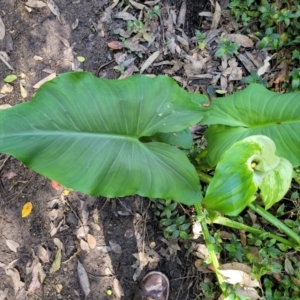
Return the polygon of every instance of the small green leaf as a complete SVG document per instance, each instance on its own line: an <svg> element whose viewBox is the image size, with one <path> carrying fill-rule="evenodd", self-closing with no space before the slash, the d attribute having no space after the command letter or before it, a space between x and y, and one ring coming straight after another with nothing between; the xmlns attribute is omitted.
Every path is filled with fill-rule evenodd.
<svg viewBox="0 0 300 300"><path fill-rule="evenodd" d="M10 75L9 75L4 78L4 80L6 83L10 83L14 81L18 78L16 75L12 74Z"/></svg>
<svg viewBox="0 0 300 300"><path fill-rule="evenodd" d="M77 60L82 63L85 62L85 58L83 56L79 56L78 55Z"/></svg>

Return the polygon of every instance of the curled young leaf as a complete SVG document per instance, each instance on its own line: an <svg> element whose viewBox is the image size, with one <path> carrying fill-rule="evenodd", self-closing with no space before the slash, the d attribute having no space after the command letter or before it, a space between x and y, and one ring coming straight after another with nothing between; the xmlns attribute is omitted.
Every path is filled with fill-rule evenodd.
<svg viewBox="0 0 300 300"><path fill-rule="evenodd" d="M239 214L248 204L255 200L255 193L260 189L260 196L267 209L280 200L288 190L291 182L293 169L291 163L287 160L275 155L276 147L274 143L270 138L260 135L255 136L251 136L233 144L231 148L225 152L222 158L218 164L213 178L207 190L206 196L203 201L203 205L209 210L222 212L221 213L234 216Z"/></svg>

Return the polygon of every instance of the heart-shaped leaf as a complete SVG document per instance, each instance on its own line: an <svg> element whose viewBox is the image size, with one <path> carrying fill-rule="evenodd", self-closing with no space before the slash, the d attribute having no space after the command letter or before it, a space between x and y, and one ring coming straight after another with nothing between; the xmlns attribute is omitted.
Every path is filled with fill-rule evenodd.
<svg viewBox="0 0 300 300"><path fill-rule="evenodd" d="M275 142L277 150L276 154L289 160L294 167L300 165L300 93L283 94L271 92L259 84L252 84L244 90L227 97L212 100L208 114L201 122L202 124L213 125L206 131L205 135L208 141L208 160L211 165L215 166L221 158L225 151L231 147L233 143L252 135L264 135L269 137Z"/></svg>
<svg viewBox="0 0 300 300"><path fill-rule="evenodd" d="M159 132L180 132L202 119L202 104L207 101L205 96L189 93L180 88L174 80L163 75L155 78L139 75L121 80L111 80L99 79L89 73L78 72L64 74L43 85L31 101L0 112L0 151L17 157L32 169L68 187L93 195L102 195L108 197L113 197L137 194L147 197L173 199L188 204L200 203L201 199L201 189L196 172L183 152L171 145L158 142L142 142L145 137L150 137Z"/></svg>

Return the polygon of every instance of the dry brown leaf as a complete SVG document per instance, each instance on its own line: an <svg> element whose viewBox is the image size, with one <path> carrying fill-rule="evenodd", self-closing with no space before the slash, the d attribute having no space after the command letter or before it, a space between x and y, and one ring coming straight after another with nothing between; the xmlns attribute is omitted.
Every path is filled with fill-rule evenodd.
<svg viewBox="0 0 300 300"><path fill-rule="evenodd" d="M62 256L61 257L62 248L63 250L63 245L59 239L58 238L54 238L53 241L57 247L58 248L56 253L54 262L52 264L50 271L50 273L53 273L60 269Z"/></svg>
<svg viewBox="0 0 300 300"><path fill-rule="evenodd" d="M41 285L39 279L39 272L41 265L42 264L38 263L34 265L32 272L32 280L29 286L28 293L35 293L36 290L40 288Z"/></svg>
<svg viewBox="0 0 300 300"><path fill-rule="evenodd" d="M252 279L250 275L248 275L252 272L250 267L246 265L241 263L233 262L234 263L230 263L222 265L221 265L219 270L217 271L224 277L224 281L231 284L239 284L246 287L258 287L260 286L259 282L255 279Z"/></svg>
<svg viewBox="0 0 300 300"><path fill-rule="evenodd" d="M3 40L5 36L5 26L0 16L0 40Z"/></svg>
<svg viewBox="0 0 300 300"><path fill-rule="evenodd" d="M5 84L4 84L0 91L1 94L7 94L12 92L13 90L13 86L7 83Z"/></svg>
<svg viewBox="0 0 300 300"><path fill-rule="evenodd" d="M243 47L247 48L251 47L251 49L254 45L253 41L247 36L246 35L238 34L226 34L224 37L229 39L232 42L234 42L238 44Z"/></svg>
<svg viewBox="0 0 300 300"><path fill-rule="evenodd" d="M286 257L285 259L284 268L286 273L290 275L295 275L295 271L290 260Z"/></svg>
<svg viewBox="0 0 300 300"><path fill-rule="evenodd" d="M7 62L10 60L6 52L2 51L0 51L0 58L2 61L10 70L14 70L13 67Z"/></svg>
<svg viewBox="0 0 300 300"><path fill-rule="evenodd" d="M269 61L273 58L273 54L271 57L269 56L268 55L264 61L264 65L257 70L257 74L260 76L266 73L268 70L270 66L270 65Z"/></svg>
<svg viewBox="0 0 300 300"><path fill-rule="evenodd" d="M89 230L89 226L81 226L77 231L76 235L78 239L86 237L87 233L88 235Z"/></svg>
<svg viewBox="0 0 300 300"><path fill-rule="evenodd" d="M49 254L47 250L41 245L38 246L37 254L40 260L44 263L49 263Z"/></svg>
<svg viewBox="0 0 300 300"><path fill-rule="evenodd" d="M131 14L127 12L125 12L121 11L123 12L119 12L115 14L115 17L120 19L127 20L125 21L131 20L135 21L136 19L136 17Z"/></svg>
<svg viewBox="0 0 300 300"><path fill-rule="evenodd" d="M13 107L9 104L4 104L0 105L0 110L7 109Z"/></svg>
<svg viewBox="0 0 300 300"><path fill-rule="evenodd" d="M14 178L14 177L18 175L14 172L12 171L10 171L6 173L3 175L3 178L10 179ZM4 108L0 108L1 109L6 109ZM11 107L10 104L9 107Z"/></svg>
<svg viewBox="0 0 300 300"><path fill-rule="evenodd" d="M291 281L292 279L293 283L299 287L300 287L300 280L292 276L291 277Z"/></svg>
<svg viewBox="0 0 300 300"><path fill-rule="evenodd" d="M47 3L48 6L51 11L54 15L58 17L59 21L60 19L60 12L58 7L54 1L52 0L48 0Z"/></svg>
<svg viewBox="0 0 300 300"><path fill-rule="evenodd" d="M41 8L45 6L47 6L47 4L42 1L34 0L29 0L24 4L27 6L34 8Z"/></svg>
<svg viewBox="0 0 300 300"><path fill-rule="evenodd" d="M134 8L141 10L145 9L146 11L148 8L148 7L142 4L132 0L129 0L129 1Z"/></svg>
<svg viewBox="0 0 300 300"><path fill-rule="evenodd" d="M80 248L84 251L89 252L90 250L90 248L87 242L82 239L80 239Z"/></svg>
<svg viewBox="0 0 300 300"><path fill-rule="evenodd" d="M198 259L194 261L196 262L194 263L196 268L199 269L200 269L203 264L203 260L202 259Z"/></svg>
<svg viewBox="0 0 300 300"><path fill-rule="evenodd" d="M27 91L20 82L20 92L23 99L24 99L28 96L28 92Z"/></svg>
<svg viewBox="0 0 300 300"><path fill-rule="evenodd" d="M184 26L185 24L186 13L187 9L187 5L186 0L183 0L181 6L177 20L177 27Z"/></svg>
<svg viewBox="0 0 300 300"><path fill-rule="evenodd" d="M78 259L77 272L78 278L80 286L86 298L90 293L90 285L88 276L86 271L83 266Z"/></svg>
<svg viewBox="0 0 300 300"><path fill-rule="evenodd" d="M13 268L5 268L5 271L7 275L11 277L13 282L15 295L17 295L18 291L22 289L24 286L25 285L24 282L21 281L19 273L17 269Z"/></svg>
<svg viewBox="0 0 300 300"><path fill-rule="evenodd" d="M87 242L90 248L93 249L95 248L97 243L95 237L93 235L89 234L87 234Z"/></svg>
<svg viewBox="0 0 300 300"><path fill-rule="evenodd" d="M119 50L123 49L123 43L119 41L110 41L112 42L107 42L108 47L111 49L115 50Z"/></svg>
<svg viewBox="0 0 300 300"><path fill-rule="evenodd" d="M40 86L46 82L51 80L55 78L56 76L56 72L55 72L51 74L38 82L33 86L34 89L38 89Z"/></svg>
<svg viewBox="0 0 300 300"><path fill-rule="evenodd" d="M71 27L73 31L74 30L78 27L79 21L77 17L76 20L72 23Z"/></svg>
<svg viewBox="0 0 300 300"><path fill-rule="evenodd" d="M198 244L194 245L194 250L195 250L194 254L198 257L203 260L207 259L209 257L209 253L206 245L204 244Z"/></svg>
<svg viewBox="0 0 300 300"><path fill-rule="evenodd" d="M216 0L215 6L215 10L213 16L212 24L211 26L211 30L213 30L217 29L220 19L221 15L221 8L218 2Z"/></svg>
<svg viewBox="0 0 300 300"><path fill-rule="evenodd" d="M20 245L16 242L12 240L6 240L6 243L10 250L16 253L17 253L17 249Z"/></svg>
<svg viewBox="0 0 300 300"><path fill-rule="evenodd" d="M91 226L93 230L100 231L101 229L101 227L97 224L93 222L91 222L90 225Z"/></svg>
<svg viewBox="0 0 300 300"><path fill-rule="evenodd" d="M114 240L110 240L109 243L110 247L112 251L118 254L122 254L122 249L120 245L115 241Z"/></svg>
<svg viewBox="0 0 300 300"><path fill-rule="evenodd" d="M147 48L145 46L141 45L128 41L126 41L126 47L132 51L134 52L138 52L145 53L147 52Z"/></svg>
<svg viewBox="0 0 300 300"><path fill-rule="evenodd" d="M113 288L115 293L118 298L122 298L120 297L124 296L124 292L120 283L118 279L116 278L114 278L113 281Z"/></svg>
<svg viewBox="0 0 300 300"><path fill-rule="evenodd" d="M69 41L65 38L61 36L58 36L58 37L62 43L66 48L70 48L70 46Z"/></svg>
<svg viewBox="0 0 300 300"><path fill-rule="evenodd" d="M151 55L149 57L143 64L141 68L140 73L141 74L158 58L161 52L162 51L157 51L155 52Z"/></svg>
<svg viewBox="0 0 300 300"><path fill-rule="evenodd" d="M286 60L284 61L280 64L281 68L281 70L277 75L275 81L274 79L274 84L279 84L283 82L285 82L289 72L289 65L287 61Z"/></svg>

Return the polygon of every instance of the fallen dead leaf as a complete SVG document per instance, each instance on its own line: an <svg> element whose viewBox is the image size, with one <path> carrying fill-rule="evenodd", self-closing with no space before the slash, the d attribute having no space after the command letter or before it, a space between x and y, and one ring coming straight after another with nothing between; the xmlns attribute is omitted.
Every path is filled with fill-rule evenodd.
<svg viewBox="0 0 300 300"><path fill-rule="evenodd" d="M0 40L3 40L5 36L5 26L0 16Z"/></svg>
<svg viewBox="0 0 300 300"><path fill-rule="evenodd" d="M79 21L77 17L76 20L72 23L71 27L73 31L74 30L78 27Z"/></svg>
<svg viewBox="0 0 300 300"><path fill-rule="evenodd" d="M258 287L260 286L259 282L255 279L252 279L250 275L251 271L250 267L246 265L241 263L233 262L234 263L230 263L222 265L221 265L219 270L218 272L224 277L224 281L231 284L239 284L246 287Z"/></svg>
<svg viewBox="0 0 300 300"><path fill-rule="evenodd" d="M115 17L120 19L127 20L125 21L131 20L135 21L136 19L136 17L131 14L127 12L125 12L121 11L123 12L119 12L115 14Z"/></svg>
<svg viewBox="0 0 300 300"><path fill-rule="evenodd" d="M55 287L57 293L60 293L62 291L63 285L61 284L57 284Z"/></svg>
<svg viewBox="0 0 300 300"><path fill-rule="evenodd" d="M274 79L274 84L279 84L283 82L285 82L289 72L289 65L287 61L286 60L284 61L280 64L281 69L279 73L277 75L275 81Z"/></svg>
<svg viewBox="0 0 300 300"><path fill-rule="evenodd" d="M38 246L37 254L40 260L44 263L49 263L49 254L47 250L41 245Z"/></svg>
<svg viewBox="0 0 300 300"><path fill-rule="evenodd" d="M52 264L50 271L50 273L53 273L60 269L61 263L61 258L62 260L61 253L63 248L63 244L61 242L58 238L54 238L53 241L57 247L58 248L56 253L54 262Z"/></svg>
<svg viewBox="0 0 300 300"><path fill-rule="evenodd" d="M211 26L211 30L213 30L217 29L221 16L221 8L218 2L216 0L215 5L215 10L213 16L212 24Z"/></svg>
<svg viewBox="0 0 300 300"><path fill-rule="evenodd" d="M177 20L177 27L184 26L185 22L187 6L186 0L183 0L181 6Z"/></svg>
<svg viewBox="0 0 300 300"><path fill-rule="evenodd" d="M84 251L89 252L90 250L90 248L87 242L82 239L80 239L80 248Z"/></svg>
<svg viewBox="0 0 300 300"><path fill-rule="evenodd" d="M57 182L52 180L51 182L51 186L56 190L59 190L61 185Z"/></svg>
<svg viewBox="0 0 300 300"><path fill-rule="evenodd" d="M1 104L0 107L0 109L6 109L11 108L11 105L9 104Z"/></svg>
<svg viewBox="0 0 300 300"><path fill-rule="evenodd" d="M89 234L87 234L87 242L90 248L93 249L95 248L97 243L95 237L93 235Z"/></svg>
<svg viewBox="0 0 300 300"><path fill-rule="evenodd" d="M38 82L33 86L34 89L38 89L40 86L46 82L51 80L55 78L56 76L56 72L55 72L51 74Z"/></svg>
<svg viewBox="0 0 300 300"><path fill-rule="evenodd" d="M14 172L12 171L10 171L6 173L3 175L3 178L10 179L14 178L14 177L18 175ZM11 106L7 104L5 104L9 106L7 108L11 107ZM0 108L1 109L5 109L5 106L4 108Z"/></svg>
<svg viewBox="0 0 300 300"><path fill-rule="evenodd" d="M24 282L21 281L19 273L17 269L13 268L7 268L6 266L5 270L6 274L11 277L13 282L15 295L17 295L17 294L24 286L25 285Z"/></svg>
<svg viewBox="0 0 300 300"><path fill-rule="evenodd" d="M24 99L28 96L28 92L27 91L20 82L20 90L22 98L24 98Z"/></svg>
<svg viewBox="0 0 300 300"><path fill-rule="evenodd" d="M29 286L28 293L30 293L34 294L36 290L40 288L41 284L39 280L39 272L41 265L40 263L36 263L33 268L32 273L32 278L31 282Z"/></svg>
<svg viewBox="0 0 300 300"><path fill-rule="evenodd" d="M78 228L76 235L78 239L85 238L89 231L89 226L80 226L82 227Z"/></svg>
<svg viewBox="0 0 300 300"><path fill-rule="evenodd" d="M149 57L143 64L141 68L140 73L141 74L158 58L161 53L161 51L157 51L155 52L149 56Z"/></svg>
<svg viewBox="0 0 300 300"><path fill-rule="evenodd" d="M43 57L35 55L34 57L33 57L35 61L42 61L43 59Z"/></svg>
<svg viewBox="0 0 300 300"><path fill-rule="evenodd" d="M111 49L115 50L119 50L123 49L123 43L119 41L110 41L112 42L107 42L108 47Z"/></svg>
<svg viewBox="0 0 300 300"><path fill-rule="evenodd" d="M16 242L12 240L6 240L6 243L10 250L16 253L17 253L17 250L20 245Z"/></svg>
<svg viewBox="0 0 300 300"><path fill-rule="evenodd" d="M70 48L70 46L69 41L65 38L61 36L58 36L58 37L62 43L66 48Z"/></svg>
<svg viewBox="0 0 300 300"><path fill-rule="evenodd" d="M60 12L58 7L54 1L52 0L48 0L47 4L52 13L60 20Z"/></svg>
<svg viewBox="0 0 300 300"><path fill-rule="evenodd" d="M144 5L135 1L131 0L129 0L129 1L133 7L140 10L147 9L148 9L147 6Z"/></svg>
<svg viewBox="0 0 300 300"><path fill-rule="evenodd" d="M42 1L34 0L29 0L24 4L27 6L34 8L41 8L45 6L47 6L47 4Z"/></svg>
<svg viewBox="0 0 300 300"><path fill-rule="evenodd" d="M113 281L113 288L115 293L118 298L122 298L120 297L124 296L124 292L120 283L118 279L116 278L114 278Z"/></svg>
<svg viewBox="0 0 300 300"><path fill-rule="evenodd" d="M254 45L253 41L247 36L246 35L238 34L225 34L224 37L229 39L232 42L234 42L238 44L243 47L248 48L253 47Z"/></svg>
<svg viewBox="0 0 300 300"><path fill-rule="evenodd" d="M5 84L4 84L0 91L1 94L5 94L10 93L13 91L13 86L7 83Z"/></svg>
<svg viewBox="0 0 300 300"><path fill-rule="evenodd" d="M80 286L86 298L90 293L90 285L88 276L86 271L83 266L78 259L77 272L78 278Z"/></svg>
<svg viewBox="0 0 300 300"><path fill-rule="evenodd" d="M24 218L30 215L32 211L33 207L32 203L31 202L27 202L27 204L26 202L24 206L23 206L21 214L22 218Z"/></svg>

